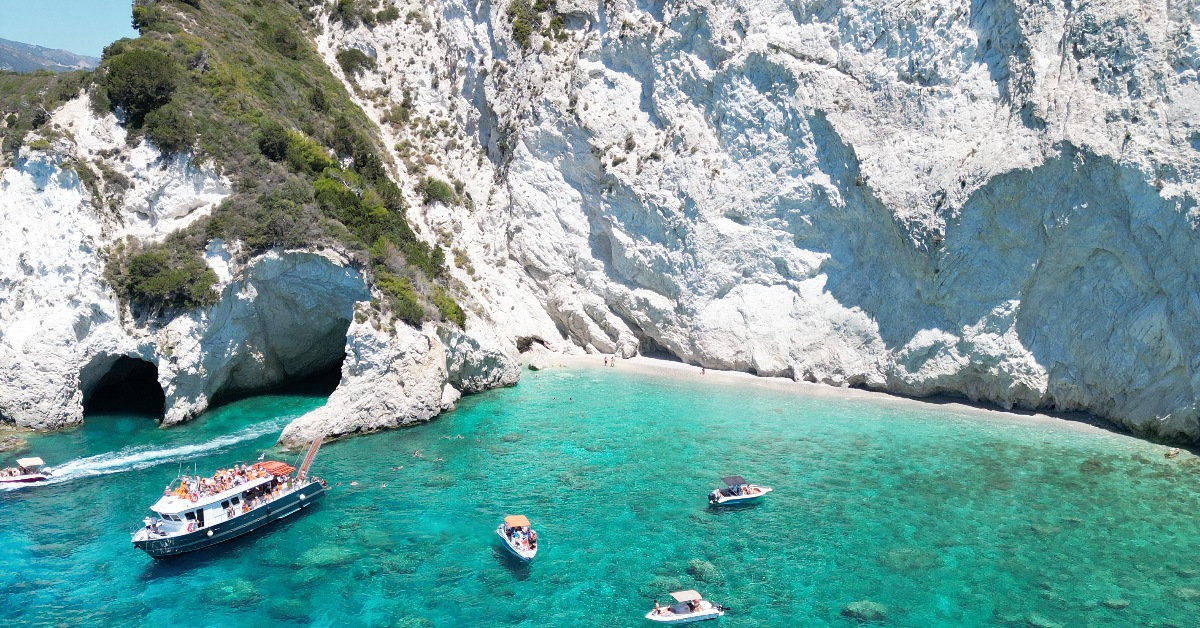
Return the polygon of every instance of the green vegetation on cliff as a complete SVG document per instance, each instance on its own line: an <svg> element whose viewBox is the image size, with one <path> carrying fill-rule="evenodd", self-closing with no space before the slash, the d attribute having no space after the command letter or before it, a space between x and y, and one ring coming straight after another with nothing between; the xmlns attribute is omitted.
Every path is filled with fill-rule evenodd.
<svg viewBox="0 0 1200 628"><path fill-rule="evenodd" d="M209 217L155 245L132 243L111 255L105 276L123 298L128 298L138 313L168 314L212 303L215 279L199 255L210 240L241 241L252 252L274 247L331 246L350 252L368 266L393 315L413 324L438 319L462 325L465 316L443 286L444 252L417 239L406 220L402 193L389 176L374 126L352 100L310 43L311 17L318 0L136 0L132 17L141 37L117 41L106 49L96 75L93 102L121 113L131 134L144 134L167 154L189 153L193 160L211 162L235 182L235 192ZM373 66L373 59L356 50L359 54L338 56L350 74Z"/></svg>
<svg viewBox="0 0 1200 628"><path fill-rule="evenodd" d="M4 166L21 145L29 132L41 128L50 118L50 113L60 105L76 96L92 82L92 72L76 71L58 74L43 70L28 74L0 71L0 167Z"/></svg>

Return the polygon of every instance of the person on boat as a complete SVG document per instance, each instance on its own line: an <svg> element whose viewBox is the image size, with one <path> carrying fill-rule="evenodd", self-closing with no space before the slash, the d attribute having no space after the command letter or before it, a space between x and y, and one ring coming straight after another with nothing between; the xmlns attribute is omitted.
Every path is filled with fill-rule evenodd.
<svg viewBox="0 0 1200 628"><path fill-rule="evenodd" d="M657 599L656 599L654 603L654 609L653 611L655 615L661 614L661 610L662 610L659 603Z"/></svg>
<svg viewBox="0 0 1200 628"><path fill-rule="evenodd" d="M529 544L531 548L536 548L537 540L537 536L536 531L531 529L529 535Z"/></svg>

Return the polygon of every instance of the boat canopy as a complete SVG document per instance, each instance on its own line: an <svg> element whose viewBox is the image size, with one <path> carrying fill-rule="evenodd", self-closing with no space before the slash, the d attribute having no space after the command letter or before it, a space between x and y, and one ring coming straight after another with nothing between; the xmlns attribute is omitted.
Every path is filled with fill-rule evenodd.
<svg viewBox="0 0 1200 628"><path fill-rule="evenodd" d="M505 517L505 523L509 528L522 527L529 527L530 523L527 517L523 515L511 515Z"/></svg>
<svg viewBox="0 0 1200 628"><path fill-rule="evenodd" d="M29 468L42 466L46 463L39 457L32 457L19 459L15 462L21 467Z"/></svg>
<svg viewBox="0 0 1200 628"><path fill-rule="evenodd" d="M688 590L684 591L674 592L670 595L678 602L685 602L702 600L702 596L695 590Z"/></svg>
<svg viewBox="0 0 1200 628"><path fill-rule="evenodd" d="M734 475L722 478L723 482L730 486L740 485L747 484L746 480L740 476Z"/></svg>
<svg viewBox="0 0 1200 628"><path fill-rule="evenodd" d="M252 465L253 468L258 468L274 476L284 476L290 474L296 468L282 462L274 461L264 461Z"/></svg>

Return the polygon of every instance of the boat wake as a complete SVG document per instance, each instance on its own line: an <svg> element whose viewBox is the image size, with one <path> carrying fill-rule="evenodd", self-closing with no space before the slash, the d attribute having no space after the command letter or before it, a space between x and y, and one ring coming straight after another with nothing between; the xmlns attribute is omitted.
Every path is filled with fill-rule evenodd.
<svg viewBox="0 0 1200 628"><path fill-rule="evenodd" d="M126 447L118 450L72 460L51 468L51 478L39 485L56 484L87 477L141 470L162 464L188 461L227 449L235 445L281 430L287 424L286 419L257 424L205 442L163 448L152 445L142 445Z"/></svg>

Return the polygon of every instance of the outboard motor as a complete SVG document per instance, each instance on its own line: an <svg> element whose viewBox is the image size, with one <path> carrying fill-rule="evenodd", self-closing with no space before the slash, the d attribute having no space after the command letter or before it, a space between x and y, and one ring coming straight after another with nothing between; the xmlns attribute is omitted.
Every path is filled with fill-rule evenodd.
<svg viewBox="0 0 1200 628"><path fill-rule="evenodd" d="M719 490L714 490L709 496L709 500L710 504L717 503L719 499L720 495Z"/></svg>

